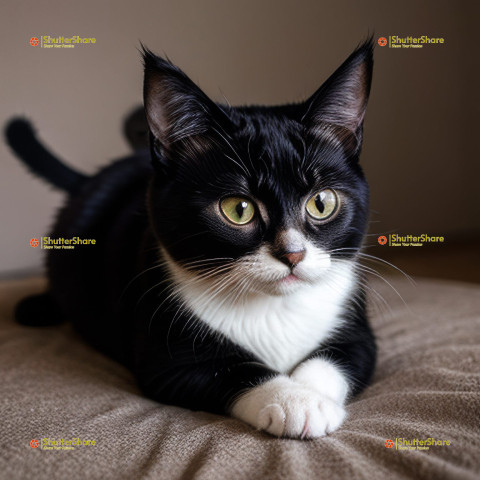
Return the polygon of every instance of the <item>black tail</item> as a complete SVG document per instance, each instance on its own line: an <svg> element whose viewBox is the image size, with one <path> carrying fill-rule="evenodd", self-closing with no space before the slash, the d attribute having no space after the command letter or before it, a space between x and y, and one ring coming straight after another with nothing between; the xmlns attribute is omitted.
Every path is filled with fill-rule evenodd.
<svg viewBox="0 0 480 480"><path fill-rule="evenodd" d="M14 118L6 126L5 133L8 144L17 155L30 169L34 173L46 179L55 186L72 194L76 193L83 184L89 177L76 171L67 166L46 149L37 139L32 125L26 120L21 118Z"/></svg>

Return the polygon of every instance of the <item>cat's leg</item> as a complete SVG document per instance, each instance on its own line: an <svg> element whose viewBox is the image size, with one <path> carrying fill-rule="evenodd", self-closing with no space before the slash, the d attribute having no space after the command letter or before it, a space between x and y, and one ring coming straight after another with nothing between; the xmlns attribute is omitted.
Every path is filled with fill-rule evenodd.
<svg viewBox="0 0 480 480"><path fill-rule="evenodd" d="M180 362L162 355L166 350L157 348L149 354L142 348L142 363L137 363L136 374L138 382L147 395L160 402L176 405L191 409L230 414L259 430L263 430L273 435L294 438L312 438L324 435L337 429L341 424L345 416L343 405L339 400L317 390L315 386L306 384L274 371L259 362L233 356L221 360L203 357L201 361L183 356ZM297 372L308 373L306 367Z"/></svg>
<svg viewBox="0 0 480 480"><path fill-rule="evenodd" d="M141 342L137 350L136 373L137 381L147 395L162 403L172 404L195 410L201 410L232 415L256 428L277 436L286 436L294 438L309 438L323 435L338 428L344 417L344 410L329 397L284 375L272 370L240 349L235 353L236 347L225 342L222 346L217 345L211 353L203 350L204 346L213 345L213 339L207 337L195 350L195 357L190 342L170 342L170 349L162 348L161 344L152 341L152 337L146 337L147 342Z"/></svg>
<svg viewBox="0 0 480 480"><path fill-rule="evenodd" d="M265 431L273 435L295 438L310 438L320 436L335 430L342 422L345 414L343 408L327 396L284 375L275 372L258 362L243 361L238 358L229 358L219 362L213 359L186 363L183 358L181 364L164 359L157 364L153 356L141 365L137 365L136 378L146 394L157 401L192 409L228 414L245 422L257 429Z"/></svg>
<svg viewBox="0 0 480 480"><path fill-rule="evenodd" d="M370 379L375 361L375 347L373 336L363 315L347 319L348 326L342 329L341 342L322 345L294 369L290 376L273 371L247 352L225 339L218 343L217 336L204 332L201 341L195 342L196 332L178 322L168 322L144 323L137 337L136 358L136 375L140 385L149 396L161 402L198 410L229 414L257 428L278 436L297 438L314 438L333 432L341 425L345 417L344 403L348 395L357 393Z"/></svg>

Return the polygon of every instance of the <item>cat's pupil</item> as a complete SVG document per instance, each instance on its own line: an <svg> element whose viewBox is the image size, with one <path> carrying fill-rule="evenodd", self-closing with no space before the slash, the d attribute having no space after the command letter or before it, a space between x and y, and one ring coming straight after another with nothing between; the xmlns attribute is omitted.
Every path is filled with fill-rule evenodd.
<svg viewBox="0 0 480 480"><path fill-rule="evenodd" d="M319 212L322 213L323 213L325 209L325 205L322 200L325 196L325 193L321 192L323 193L318 194L315 199L315 205Z"/></svg>
<svg viewBox="0 0 480 480"><path fill-rule="evenodd" d="M248 203L244 201L242 201L238 203L235 208L237 214L240 219L242 218L244 212L248 205Z"/></svg>

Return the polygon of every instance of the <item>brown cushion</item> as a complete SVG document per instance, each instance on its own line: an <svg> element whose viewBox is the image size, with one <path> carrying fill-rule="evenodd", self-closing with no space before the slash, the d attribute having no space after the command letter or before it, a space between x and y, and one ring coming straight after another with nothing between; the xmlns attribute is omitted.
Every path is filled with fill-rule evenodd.
<svg viewBox="0 0 480 480"><path fill-rule="evenodd" d="M0 286L0 452L1 478L68 478L75 473L81 478L150 478L253 479L427 478L478 479L480 471L479 444L480 287L475 285L423 280L415 287L402 286L400 290L408 307L389 293L387 285L375 284L374 289L388 300L390 310L373 294L376 306L371 320L379 343L379 361L373 384L348 406L348 418L342 428L330 436L311 441L277 439L256 431L234 419L161 405L141 396L130 372L83 344L69 326L34 328L16 325L12 318L13 305L23 295L43 290L44 282L40 279L4 282ZM429 450L398 450L385 448L385 440L395 438L449 440L450 446L431 446ZM95 440L95 445L77 447L73 450L44 450L30 447L31 439Z"/></svg>

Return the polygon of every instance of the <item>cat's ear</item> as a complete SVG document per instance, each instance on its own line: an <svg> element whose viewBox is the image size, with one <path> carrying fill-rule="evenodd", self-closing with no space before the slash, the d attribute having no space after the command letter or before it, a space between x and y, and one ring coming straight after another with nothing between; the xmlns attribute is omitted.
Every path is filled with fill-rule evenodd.
<svg viewBox="0 0 480 480"><path fill-rule="evenodd" d="M201 151L207 148L209 141L207 133L216 117L221 117L222 113L219 107L177 67L167 60L161 59L143 46L143 54L145 70L144 85L144 105L149 128L155 140L165 153L178 146L191 150Z"/></svg>
<svg viewBox="0 0 480 480"><path fill-rule="evenodd" d="M322 139L338 142L350 153L355 154L360 150L362 139L363 122L370 90L373 66L373 39L371 38L356 49L313 95L304 103L304 112L302 120L310 132Z"/></svg>

